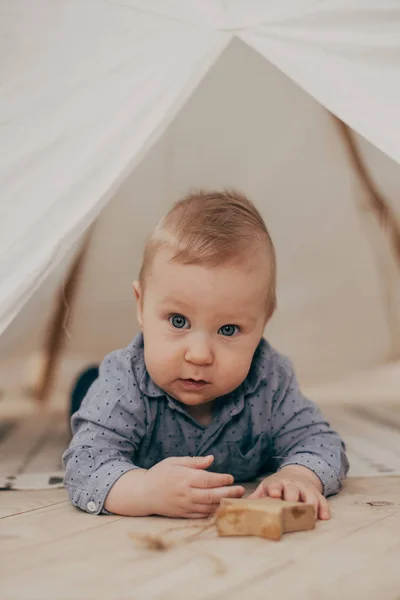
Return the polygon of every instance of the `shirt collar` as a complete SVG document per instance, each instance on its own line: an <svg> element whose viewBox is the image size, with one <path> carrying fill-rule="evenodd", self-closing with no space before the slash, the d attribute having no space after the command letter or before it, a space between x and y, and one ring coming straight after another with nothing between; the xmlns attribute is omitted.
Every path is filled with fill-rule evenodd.
<svg viewBox="0 0 400 600"><path fill-rule="evenodd" d="M131 346L131 354L135 361L138 385L141 392L145 395L151 398L166 396L165 392L155 384L155 383L151 378L147 370L144 359L144 342L143 335L140 331L134 339Z"/></svg>
<svg viewBox="0 0 400 600"><path fill-rule="evenodd" d="M267 341L263 337L257 347L253 357L249 372L246 378L238 389L243 391L241 393L245 395L254 393L259 388L262 383L267 381L267 375L265 367L265 355L270 351L270 347Z"/></svg>

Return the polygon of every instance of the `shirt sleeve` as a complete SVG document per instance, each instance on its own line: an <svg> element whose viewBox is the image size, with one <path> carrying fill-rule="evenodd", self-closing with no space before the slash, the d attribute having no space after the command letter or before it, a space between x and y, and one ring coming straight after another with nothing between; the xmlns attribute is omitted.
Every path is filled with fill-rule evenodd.
<svg viewBox="0 0 400 600"><path fill-rule="evenodd" d="M272 425L272 458L277 471L285 466L293 464L301 465L309 468L318 476L323 485L323 492L326 497L335 494L342 488L342 481L347 473L349 466L345 451L345 446L338 433L333 430L323 416L317 405L302 395L291 362L285 358L281 358L281 363L275 374L276 379L272 405L271 421Z"/></svg>
<svg viewBox="0 0 400 600"><path fill-rule="evenodd" d="M133 372L131 357L125 349L107 355L100 367L98 379L92 384L79 410L72 416L71 423L73 437L69 447L63 455L63 465L65 469L64 484L72 503L81 509L93 514L108 513L103 507L108 493L117 480L125 473L138 467L133 462L135 454L145 433L146 421L146 407Z"/></svg>

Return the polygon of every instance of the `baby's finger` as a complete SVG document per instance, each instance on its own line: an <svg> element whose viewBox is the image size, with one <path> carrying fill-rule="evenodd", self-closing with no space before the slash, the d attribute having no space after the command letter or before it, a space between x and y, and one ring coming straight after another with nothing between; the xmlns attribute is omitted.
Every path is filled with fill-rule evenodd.
<svg viewBox="0 0 400 600"><path fill-rule="evenodd" d="M269 496L276 498L281 498L283 494L283 483L279 481L268 483L266 480L264 483L264 488L268 496Z"/></svg>
<svg viewBox="0 0 400 600"><path fill-rule="evenodd" d="M191 513L197 513L202 514L205 516L209 515L214 514L219 507L221 505L218 503L214 504L194 503L190 506L189 511Z"/></svg>
<svg viewBox="0 0 400 600"><path fill-rule="evenodd" d="M191 473L190 480L190 484L192 488L214 488L227 486L231 485L234 481L233 475L227 474L215 473L199 470L193 469Z"/></svg>
<svg viewBox="0 0 400 600"><path fill-rule="evenodd" d="M328 500L321 494L319 497L318 517L322 520L329 520L331 517L331 513Z"/></svg>
<svg viewBox="0 0 400 600"><path fill-rule="evenodd" d="M316 519L318 518L319 500L319 495L317 490L310 489L305 486L300 488L300 498L304 503L313 505Z"/></svg>
<svg viewBox="0 0 400 600"><path fill-rule="evenodd" d="M187 519L196 519L196 520L200 519L204 519L208 517L209 515L209 513L204 513L190 512L185 515Z"/></svg>
<svg viewBox="0 0 400 600"><path fill-rule="evenodd" d="M219 504L222 498L240 498L245 494L245 489L241 486L235 486L229 487L225 486L223 487L206 489L200 488L196 488L192 489L191 496L194 502L195 502L207 505L214 504Z"/></svg>
<svg viewBox="0 0 400 600"><path fill-rule="evenodd" d="M300 498L300 491L298 486L294 484L284 482L283 485L283 499L287 501L293 502L297 502Z"/></svg>
<svg viewBox="0 0 400 600"><path fill-rule="evenodd" d="M248 497L248 499L262 498L266 496L266 491L263 483L261 483L256 489L255 491L251 493Z"/></svg>

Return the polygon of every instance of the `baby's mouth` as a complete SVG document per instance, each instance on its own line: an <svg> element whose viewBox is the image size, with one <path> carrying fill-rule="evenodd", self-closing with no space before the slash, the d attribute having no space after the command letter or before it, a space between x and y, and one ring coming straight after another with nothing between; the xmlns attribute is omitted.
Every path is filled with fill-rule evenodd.
<svg viewBox="0 0 400 600"><path fill-rule="evenodd" d="M188 389L200 389L208 385L210 383L204 380L197 380L190 378L187 379L181 379L177 380L181 383L181 385Z"/></svg>

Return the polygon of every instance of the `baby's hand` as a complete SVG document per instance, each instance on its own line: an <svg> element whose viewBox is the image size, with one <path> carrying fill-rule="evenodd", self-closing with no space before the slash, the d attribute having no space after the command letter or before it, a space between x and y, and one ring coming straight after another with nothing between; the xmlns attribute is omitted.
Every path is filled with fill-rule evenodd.
<svg viewBox="0 0 400 600"><path fill-rule="evenodd" d="M330 519L330 511L327 499L322 494L322 483L315 473L309 469L300 465L288 465L276 473L266 478L248 498L260 498L268 496L274 498L281 498L288 501L302 501L306 503L314 505L316 517L322 520L326 520Z"/></svg>
<svg viewBox="0 0 400 600"><path fill-rule="evenodd" d="M203 518L215 512L219 505L222 498L239 498L243 496L245 489L241 486L231 486L234 480L231 475L207 472L206 469L213 463L213 456L206 457L192 457L168 458L157 464L146 472L143 478L143 492L148 503L149 513L170 517Z"/></svg>

